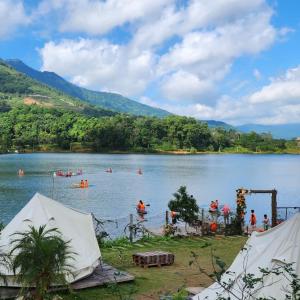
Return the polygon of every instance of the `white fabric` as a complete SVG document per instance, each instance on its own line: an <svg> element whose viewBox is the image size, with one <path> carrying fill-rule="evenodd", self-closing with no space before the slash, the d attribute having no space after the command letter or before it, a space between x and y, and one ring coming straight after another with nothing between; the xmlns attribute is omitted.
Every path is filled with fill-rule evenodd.
<svg viewBox="0 0 300 300"><path fill-rule="evenodd" d="M298 213L289 220L267 231L260 233L254 231L244 247L248 250L241 250L228 270L233 274L226 273L221 277L221 282L229 283L230 279L234 281L232 288L229 290L233 293L226 291L216 282L202 292L193 297L192 300L214 299L218 299L218 294L231 299L240 299L241 291L241 278L245 273L245 269L247 274L253 274L257 277L261 277L262 275L258 268L267 268L270 270L275 267L289 263L294 263L293 268L300 279L300 213ZM254 295L248 299L256 299L262 297L270 298L273 297L278 300L285 299L286 292L291 290L288 280L282 275L269 274L265 279L263 286L257 287Z"/></svg>
<svg viewBox="0 0 300 300"><path fill-rule="evenodd" d="M68 262L72 265L75 278L72 276L68 276L67 280L70 283L87 276L91 274L99 263L101 255L95 234L92 215L74 210L65 206L58 202L44 196L37 192L32 199L23 208L11 221L3 230L0 237L0 252L8 253L11 248L11 240L17 237L11 235L17 232L23 232L28 230L30 225L36 228L46 224L46 229L57 228L61 232L63 240L70 241L71 251L75 252L74 258ZM18 285L13 281L13 272L3 269L0 271L9 277L9 285Z"/></svg>

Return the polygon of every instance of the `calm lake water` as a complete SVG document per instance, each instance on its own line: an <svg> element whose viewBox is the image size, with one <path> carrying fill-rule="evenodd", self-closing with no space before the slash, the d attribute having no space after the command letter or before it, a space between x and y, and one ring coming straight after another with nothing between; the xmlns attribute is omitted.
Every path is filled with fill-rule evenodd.
<svg viewBox="0 0 300 300"><path fill-rule="evenodd" d="M194 155L186 156L164 155L116 155L94 154L17 154L15 155L0 155L0 219L6 223L27 203L36 192L49 196L69 206L88 212L93 212L96 216L106 218L123 218L127 220L130 213L134 213L137 200L141 199L150 204L149 219L154 216L160 215L162 220L169 200L180 185L186 185L189 193L193 194L200 206L207 207L211 200L218 199L221 204L228 203L231 207L235 207L235 188L242 187L256 189L278 189L278 206L300 206L300 155ZM248 210L256 209L259 223L264 213L271 214L270 195L252 195L247 198ZM61 169L65 170L70 169L75 170L81 167L84 175L70 178L52 177L54 170ZM88 179L91 186L87 189L77 189L71 188L73 183L78 183L81 178ZM17 171L20 167L25 170L25 177L17 177ZM103 171L110 167L114 170L112 174ZM143 169L143 175L137 175L137 168Z"/></svg>

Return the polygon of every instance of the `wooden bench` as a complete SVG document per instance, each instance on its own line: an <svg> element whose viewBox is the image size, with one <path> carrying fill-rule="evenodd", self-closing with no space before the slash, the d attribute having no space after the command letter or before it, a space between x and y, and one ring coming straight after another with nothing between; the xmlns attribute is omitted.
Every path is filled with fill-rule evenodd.
<svg viewBox="0 0 300 300"><path fill-rule="evenodd" d="M156 266L160 267L164 265L172 265L174 262L174 254L168 252L158 251L155 251L151 252L147 252L137 253L133 254L133 262L137 265L145 268L151 266Z"/></svg>

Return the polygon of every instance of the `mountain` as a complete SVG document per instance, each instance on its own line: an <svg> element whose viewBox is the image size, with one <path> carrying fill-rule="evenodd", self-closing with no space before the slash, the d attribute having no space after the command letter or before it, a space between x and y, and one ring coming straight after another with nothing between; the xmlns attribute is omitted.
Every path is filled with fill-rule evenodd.
<svg viewBox="0 0 300 300"><path fill-rule="evenodd" d="M203 120L203 122L206 122L210 128L214 128L221 127L227 130L231 129L235 129L235 127L227 123L221 121L211 120Z"/></svg>
<svg viewBox="0 0 300 300"><path fill-rule="evenodd" d="M61 91L69 95L80 99L91 104L110 110L137 115L163 117L171 114L164 110L146 105L132 100L115 93L101 92L89 90L75 85L67 81L55 73L46 71L40 72L28 66L18 59L10 59L5 62L18 71L23 73L38 81Z"/></svg>
<svg viewBox="0 0 300 300"><path fill-rule="evenodd" d="M246 124L238 126L234 126L227 123L221 121L211 120L207 120L202 122L207 122L208 126L211 128L221 127L227 130L232 129L245 133L253 132L253 131L257 133L271 133L274 138L291 139L295 138L300 136L300 123L289 124L271 125L250 124Z"/></svg>
<svg viewBox="0 0 300 300"><path fill-rule="evenodd" d="M274 138L277 138L292 139L300 136L300 123L296 123L292 124L288 124L270 125L248 124L243 125L239 126L236 126L236 129L242 132L249 132L254 131L258 133L271 133Z"/></svg>
<svg viewBox="0 0 300 300"><path fill-rule="evenodd" d="M0 60L0 89L1 111L9 109L8 107L21 103L27 105L36 105L44 107L62 109L82 113L91 116L111 116L117 113L98 107L96 107L90 104L83 102L57 90L39 82L15 70L4 62Z"/></svg>

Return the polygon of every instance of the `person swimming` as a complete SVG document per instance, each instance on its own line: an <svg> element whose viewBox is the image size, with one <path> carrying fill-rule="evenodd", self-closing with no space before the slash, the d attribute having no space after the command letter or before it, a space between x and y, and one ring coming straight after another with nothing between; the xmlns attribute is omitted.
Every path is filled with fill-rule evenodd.
<svg viewBox="0 0 300 300"><path fill-rule="evenodd" d="M143 174L141 169L140 167L137 171L138 176L139 175L142 175Z"/></svg>
<svg viewBox="0 0 300 300"><path fill-rule="evenodd" d="M105 172L110 173L112 173L112 168L109 168L105 170Z"/></svg>
<svg viewBox="0 0 300 300"><path fill-rule="evenodd" d="M137 205L137 212L140 214L144 214L145 212L145 205L142 200L139 200L138 204Z"/></svg>

